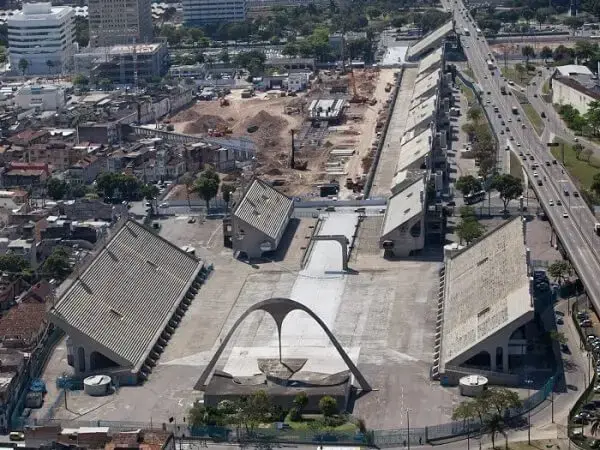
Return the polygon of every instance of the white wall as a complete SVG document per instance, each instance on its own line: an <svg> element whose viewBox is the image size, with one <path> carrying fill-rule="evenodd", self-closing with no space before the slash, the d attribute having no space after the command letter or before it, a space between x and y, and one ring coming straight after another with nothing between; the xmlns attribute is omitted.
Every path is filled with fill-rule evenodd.
<svg viewBox="0 0 600 450"><path fill-rule="evenodd" d="M552 79L552 103L563 105L570 104L580 112L580 114L585 114L588 109L588 104L595 99L575 89L560 82L560 79Z"/></svg>

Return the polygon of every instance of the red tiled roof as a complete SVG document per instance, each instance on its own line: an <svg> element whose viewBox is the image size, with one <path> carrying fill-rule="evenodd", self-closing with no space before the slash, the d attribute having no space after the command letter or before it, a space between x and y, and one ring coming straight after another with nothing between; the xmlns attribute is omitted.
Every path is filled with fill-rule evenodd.
<svg viewBox="0 0 600 450"><path fill-rule="evenodd" d="M29 300L28 301L17 304L4 313L0 319L0 339L4 341L8 339L15 339L23 341L25 345L30 344L38 335L43 325L47 324L46 317L46 304Z"/></svg>

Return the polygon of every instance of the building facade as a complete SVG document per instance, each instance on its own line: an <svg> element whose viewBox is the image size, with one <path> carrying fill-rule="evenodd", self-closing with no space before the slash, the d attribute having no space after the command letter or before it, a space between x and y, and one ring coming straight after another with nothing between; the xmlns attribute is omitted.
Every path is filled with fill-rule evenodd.
<svg viewBox="0 0 600 450"><path fill-rule="evenodd" d="M227 1L219 0L183 0L183 12L184 24L192 26L196 26L214 23L222 23L242 21L246 19L247 13L247 4L246 0L231 0Z"/></svg>
<svg viewBox="0 0 600 450"><path fill-rule="evenodd" d="M23 71L28 74L54 74L71 71L72 67L72 59L76 49L74 25L74 13L72 8L67 6L52 7L50 3L25 3L22 10L10 16L7 21L9 48L11 66L14 71ZM21 60L27 60L27 67L23 70Z"/></svg>
<svg viewBox="0 0 600 450"><path fill-rule="evenodd" d="M26 85L19 90L14 97L15 105L23 109L27 109L34 108L39 111L54 111L62 109L66 102L66 98L65 89L58 85Z"/></svg>
<svg viewBox="0 0 600 450"><path fill-rule="evenodd" d="M89 21L90 46L97 47L137 43L152 43L153 31L151 4L150 0L90 0L88 5Z"/></svg>

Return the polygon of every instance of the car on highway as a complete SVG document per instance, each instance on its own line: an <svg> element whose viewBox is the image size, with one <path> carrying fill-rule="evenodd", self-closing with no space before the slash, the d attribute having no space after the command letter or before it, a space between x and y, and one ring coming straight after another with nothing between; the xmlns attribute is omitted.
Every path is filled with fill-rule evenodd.
<svg viewBox="0 0 600 450"><path fill-rule="evenodd" d="M508 126L506 128L507 133L508 132L510 131L510 130Z"/></svg>
<svg viewBox="0 0 600 450"><path fill-rule="evenodd" d="M552 160L552 164L555 165L557 164L557 161L556 160Z"/></svg>
<svg viewBox="0 0 600 450"><path fill-rule="evenodd" d="M542 118L546 118L546 115L544 111L543 110L540 114Z"/></svg>
<svg viewBox="0 0 600 450"><path fill-rule="evenodd" d="M579 192L577 191L573 191L573 196L575 197L579 197Z"/></svg>
<svg viewBox="0 0 600 450"><path fill-rule="evenodd" d="M504 135L505 131L504 133L504 130L501 129L500 132L501 135Z"/></svg>
<svg viewBox="0 0 600 450"><path fill-rule="evenodd" d="M562 203L560 199L557 199L556 201L556 205L558 206L562 206Z"/></svg>
<svg viewBox="0 0 600 450"><path fill-rule="evenodd" d="M568 217L568 213L565 212L564 214L563 212L563 218L567 219L569 216ZM585 326L587 325L583 325L581 326Z"/></svg>
<svg viewBox="0 0 600 450"><path fill-rule="evenodd" d="M564 323L564 319L560 317L559 316L556 320L557 325L563 325Z"/></svg>
<svg viewBox="0 0 600 450"><path fill-rule="evenodd" d="M533 94L534 98L537 98L538 97L537 93L535 93Z"/></svg>
<svg viewBox="0 0 600 450"><path fill-rule="evenodd" d="M511 135L509 139L512 141L514 141L514 137L512 136Z"/></svg>
<svg viewBox="0 0 600 450"><path fill-rule="evenodd" d="M537 184L538 186L542 186L543 185L542 180L538 178L537 180Z"/></svg>
<svg viewBox="0 0 600 450"><path fill-rule="evenodd" d="M510 117L508 120L509 123L513 121L512 120Z"/></svg>
<svg viewBox="0 0 600 450"><path fill-rule="evenodd" d="M505 122L503 119L501 122L502 127L503 126L505 126Z"/></svg>
<svg viewBox="0 0 600 450"><path fill-rule="evenodd" d="M519 117L518 116L516 120L518 121L516 122L521 122L521 118Z"/></svg>
<svg viewBox="0 0 600 450"><path fill-rule="evenodd" d="M549 200L549 206L554 206L554 201L553 200Z"/></svg>
<svg viewBox="0 0 600 450"><path fill-rule="evenodd" d="M533 155L529 155L529 159L533 161L534 160L534 156Z"/></svg>
<svg viewBox="0 0 600 450"><path fill-rule="evenodd" d="M499 120L502 116L501 114L498 114L498 115Z"/></svg>
<svg viewBox="0 0 600 450"><path fill-rule="evenodd" d="M538 172L534 171L533 173L533 177L536 178L539 176Z"/></svg>
<svg viewBox="0 0 600 450"><path fill-rule="evenodd" d="M548 166L550 166L550 164L551 166L550 161L545 161L545 165Z"/></svg>

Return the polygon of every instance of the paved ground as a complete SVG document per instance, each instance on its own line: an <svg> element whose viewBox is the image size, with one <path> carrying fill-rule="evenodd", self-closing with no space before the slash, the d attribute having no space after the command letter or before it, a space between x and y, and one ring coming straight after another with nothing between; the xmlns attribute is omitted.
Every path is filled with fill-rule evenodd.
<svg viewBox="0 0 600 450"><path fill-rule="evenodd" d="M374 428L396 428L405 426L406 409L411 409L411 427L449 421L456 393L429 381L429 369L432 362L436 283L439 263L424 261L390 261L383 258L377 246L382 216L365 218L358 234L358 246L351 255L351 267L359 273L355 275L338 275L338 248L324 246L321 260L308 266L310 270L299 273L300 263L315 219L303 219L296 222L296 229L286 237L289 247L285 254L274 255L274 261L253 266L232 259L230 251L223 248L219 221L189 224L186 218L171 218L163 221L161 233L178 245L193 245L199 256L214 264L215 271L199 292L147 382L142 387L123 387L114 395L104 398L90 398L81 393L68 393L68 411L54 385L57 377L68 369L64 343L57 348L44 375L50 389L44 409L36 412L37 417L53 416L64 419L95 420L131 420L160 423L172 416L181 421L192 402L201 396L193 387L206 363L235 319L250 305L273 296L290 297L311 303L312 297L303 297L306 283L318 291L311 306L318 310L370 383L378 390L356 401L353 412ZM220 367L251 367L255 364L242 349L272 347L274 325L260 313L254 313L241 328L220 361ZM302 321L302 330L292 324L286 342L288 349L306 343L305 352L317 362L311 370L337 369L340 357L323 358L330 352L317 325ZM336 280L309 280L320 270ZM328 293L326 287L336 283L336 293ZM343 226L332 221L330 225L337 229Z"/></svg>

